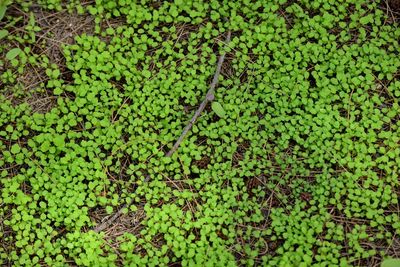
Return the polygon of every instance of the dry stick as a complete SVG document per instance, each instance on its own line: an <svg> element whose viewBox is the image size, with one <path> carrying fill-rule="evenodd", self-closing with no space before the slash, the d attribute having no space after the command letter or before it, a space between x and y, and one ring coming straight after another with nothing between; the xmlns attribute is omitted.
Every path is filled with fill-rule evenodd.
<svg viewBox="0 0 400 267"><path fill-rule="evenodd" d="M208 103L214 100L215 88L218 82L219 77L221 70L225 57L226 52L222 52L221 56L219 58L216 71L213 78L212 82L204 100L202 102L196 111L194 115L182 132L181 136L178 139L174 145L171 149L166 155L167 157L171 157L172 155L178 148L184 139L205 108ZM111 218L107 220L103 223L94 228L94 232L101 232L114 222L117 218L121 216L123 210L128 207L125 203ZM229 30L225 42L226 45L230 42L231 34ZM145 181L149 180L149 175L145 176Z"/></svg>
<svg viewBox="0 0 400 267"><path fill-rule="evenodd" d="M220 57L218 63L216 71L213 78L212 82L204 100L202 102L192 118L188 124L184 129L181 135L176 142L173 147L166 155L168 157L172 156L172 154L176 151L183 140L205 108L208 103L214 100L214 96L215 88L218 82L218 80L225 57L225 52L223 52ZM226 38L226 43L230 42L231 32L229 31Z"/></svg>

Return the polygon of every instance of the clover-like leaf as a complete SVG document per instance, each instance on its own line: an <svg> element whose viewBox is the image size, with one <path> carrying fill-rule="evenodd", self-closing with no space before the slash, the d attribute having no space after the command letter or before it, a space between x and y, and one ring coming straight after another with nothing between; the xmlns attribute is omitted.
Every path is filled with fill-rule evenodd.
<svg viewBox="0 0 400 267"><path fill-rule="evenodd" d="M62 147L66 144L65 143L63 136L59 136L55 137L53 141L54 141L54 144L58 147Z"/></svg>
<svg viewBox="0 0 400 267"><path fill-rule="evenodd" d="M19 153L21 149L19 145L17 144L13 144L15 145L12 145L11 149L11 153L15 154Z"/></svg>

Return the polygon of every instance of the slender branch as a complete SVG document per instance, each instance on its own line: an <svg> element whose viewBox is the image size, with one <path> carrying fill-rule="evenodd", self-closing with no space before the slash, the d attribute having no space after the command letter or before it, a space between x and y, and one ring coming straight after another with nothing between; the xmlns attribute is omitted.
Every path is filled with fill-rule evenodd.
<svg viewBox="0 0 400 267"><path fill-rule="evenodd" d="M179 148L180 145L199 117L209 102L214 101L215 95L214 97L216 85L217 85L223 62L224 62L226 52L222 52L219 58L216 70L212 82L208 91L204 99L199 106L194 115L189 122L187 126L183 130L181 135L175 143L171 150L167 152L166 156L171 157L175 151ZM104 222L94 228L94 232L100 232L107 228L119 217L121 216L124 209L129 206L125 203L116 213ZM225 43L226 44L230 42L231 32L229 31L226 38ZM145 181L148 181L151 176L146 174ZM133 199L131 203L133 203Z"/></svg>
<svg viewBox="0 0 400 267"><path fill-rule="evenodd" d="M107 228L108 228L108 226L112 224L116 219L122 215L122 211L126 208L127 208L127 204L124 204L116 213L104 222L100 224L93 229L96 232L100 232Z"/></svg>
<svg viewBox="0 0 400 267"><path fill-rule="evenodd" d="M196 111L194 115L187 125L184 129L181 135L176 142L172 148L166 155L168 157L172 156L172 154L176 151L187 134L191 129L205 108L208 103L214 100L215 88L218 82L219 77L221 70L225 57L225 52L223 52L219 58L217 68L213 78L212 82L204 100L202 102ZM231 32L229 31L227 35L225 43L229 43L230 41L231 36Z"/></svg>

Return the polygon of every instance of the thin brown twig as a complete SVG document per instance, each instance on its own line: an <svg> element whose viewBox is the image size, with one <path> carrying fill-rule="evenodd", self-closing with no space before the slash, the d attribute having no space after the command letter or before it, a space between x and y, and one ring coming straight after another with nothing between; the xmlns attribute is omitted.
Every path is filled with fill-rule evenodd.
<svg viewBox="0 0 400 267"><path fill-rule="evenodd" d="M213 78L212 82L204 100L202 102L192 118L184 129L181 135L176 142L172 148L166 155L168 157L172 156L172 155L178 148L185 137L199 117L205 108L208 103L214 100L215 87L217 85L222 66L223 63L225 58L225 53L222 53L219 59L216 71ZM231 36L231 32L229 31L227 35L225 43L229 43L230 41Z"/></svg>
<svg viewBox="0 0 400 267"><path fill-rule="evenodd" d="M171 149L166 155L167 157L171 157L174 152L176 151L183 140L203 111L208 103L214 100L215 89L218 82L219 77L221 70L225 57L226 52L222 52L219 58L216 70L212 82L204 100L202 102L192 118L184 129L181 135ZM124 209L126 209L128 205L124 204L116 213L99 225L92 229L96 232L100 232L108 227L118 218L122 215ZM229 30L225 42L226 45L230 42L231 34ZM150 175L145 176L145 182L149 180ZM134 201L133 199L131 203Z"/></svg>

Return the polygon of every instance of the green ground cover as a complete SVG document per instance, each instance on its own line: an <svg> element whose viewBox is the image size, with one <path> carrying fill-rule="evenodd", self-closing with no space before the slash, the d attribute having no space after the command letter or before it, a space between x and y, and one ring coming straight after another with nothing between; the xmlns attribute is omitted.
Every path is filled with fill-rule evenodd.
<svg viewBox="0 0 400 267"><path fill-rule="evenodd" d="M97 0L88 2L51 0L5 2L0 1L0 264L18 266L377 266L384 258L400 256L400 190L399 179L400 157L400 66L397 19L383 1L337 0L209 1L189 0L161 1ZM215 71L219 55L226 53L213 104L208 106L178 149L170 158L166 156L205 96ZM122 208L123 214L102 231L93 231ZM231 41L225 42L228 32L232 33Z"/></svg>

